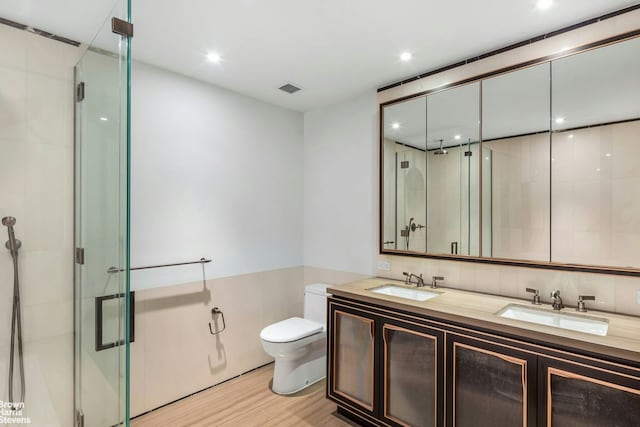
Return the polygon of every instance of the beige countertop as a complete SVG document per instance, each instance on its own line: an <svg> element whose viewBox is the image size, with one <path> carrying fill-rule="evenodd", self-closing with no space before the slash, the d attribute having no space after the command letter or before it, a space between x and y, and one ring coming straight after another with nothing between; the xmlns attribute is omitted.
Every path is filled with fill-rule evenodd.
<svg viewBox="0 0 640 427"><path fill-rule="evenodd" d="M525 341L529 338L576 349L603 354L640 363L640 318L636 317L595 311L590 310L586 313L578 313L572 308L564 308L563 313L608 319L609 324L607 336L600 336L500 317L495 314L509 304L515 304L531 307L536 307L552 311L550 304L536 306L525 300L446 288L438 288L439 296L423 302L375 293L368 290L386 284L405 286L404 282L381 278L372 278L341 285L332 286L328 292L338 297L340 296L444 320L462 323L519 336ZM420 288L431 292L430 287ZM416 289L415 285L407 287Z"/></svg>

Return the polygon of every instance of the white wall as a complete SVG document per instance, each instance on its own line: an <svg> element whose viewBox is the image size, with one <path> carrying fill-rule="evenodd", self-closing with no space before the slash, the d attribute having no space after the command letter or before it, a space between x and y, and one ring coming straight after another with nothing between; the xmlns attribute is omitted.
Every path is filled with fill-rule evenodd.
<svg viewBox="0 0 640 427"><path fill-rule="evenodd" d="M17 219L15 228L16 238L22 241L19 258L21 305L23 326L26 390L24 416L30 418L32 425L70 426L73 419L73 133L73 67L79 58L81 49L0 24L0 183L0 217L13 216ZM9 251L3 246L7 238L6 228L0 225L0 401L8 401L7 387L13 283L13 268ZM19 398L20 388L15 382L14 399ZM15 364L14 379L19 377L19 369Z"/></svg>
<svg viewBox="0 0 640 427"><path fill-rule="evenodd" d="M304 117L304 265L361 274L373 274L378 235L377 156L377 106L375 92L372 91L342 103L306 113Z"/></svg>
<svg viewBox="0 0 640 427"><path fill-rule="evenodd" d="M303 210L302 192L303 188L303 114L264 103L248 97L144 64L133 64L131 231L132 266L191 260L207 257L214 259L206 268L208 279L298 266L302 266ZM197 281L203 277L199 266L185 267L150 270L132 274L132 289L139 289Z"/></svg>
<svg viewBox="0 0 640 427"><path fill-rule="evenodd" d="M304 275L303 262L303 114L264 103L251 98L141 63L133 63L131 233L132 266L212 257L213 262L206 265L206 279L198 265L133 272L131 285L136 291L136 341L131 344L131 405L134 416L255 368L272 360L262 349L259 334L262 328L285 318L302 315ZM218 307L225 315L226 329L215 337L210 334L208 323L221 320L212 318L212 307Z"/></svg>

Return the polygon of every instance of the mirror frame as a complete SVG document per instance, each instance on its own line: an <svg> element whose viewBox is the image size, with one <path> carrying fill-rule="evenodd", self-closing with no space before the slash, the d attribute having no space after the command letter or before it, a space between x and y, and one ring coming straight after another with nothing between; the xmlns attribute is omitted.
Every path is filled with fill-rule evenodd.
<svg viewBox="0 0 640 427"><path fill-rule="evenodd" d="M640 268L620 267L597 265L562 263L547 261L536 261L502 258L494 258L478 256L439 254L424 252L415 252L397 249L388 249L384 247L384 108L396 104L474 82L480 82L480 99L482 99L482 81L489 78L546 63L592 50L634 39L640 37L640 29L638 29L579 46L568 50L519 63L441 86L388 101L379 103L378 122L378 224L378 253L382 255L392 255L444 260L471 262L519 267L534 268L579 272L609 274L628 276L640 276ZM466 61L445 68L432 74L437 74L467 64ZM480 198L479 215L482 222L482 198ZM482 112L480 118L480 127L482 127ZM479 183L482 189L482 176ZM415 79L427 76L421 75ZM482 135L480 139L482 149Z"/></svg>

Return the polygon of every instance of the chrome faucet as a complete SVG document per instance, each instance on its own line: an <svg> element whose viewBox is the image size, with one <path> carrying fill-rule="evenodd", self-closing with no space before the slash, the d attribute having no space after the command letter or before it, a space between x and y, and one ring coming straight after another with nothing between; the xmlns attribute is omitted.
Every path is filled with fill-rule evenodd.
<svg viewBox="0 0 640 427"><path fill-rule="evenodd" d="M563 305L563 301L560 296L560 292L561 291L558 290L551 292L550 297L553 299L552 304L553 310L558 311L559 311L566 306Z"/></svg>
<svg viewBox="0 0 640 427"><path fill-rule="evenodd" d="M405 283L405 284L409 285L413 283L412 281L411 283L411 278L414 277L416 278L416 287L424 287L425 285L424 281L421 273L419 276L412 273L404 272L403 271L403 275L406 276Z"/></svg>

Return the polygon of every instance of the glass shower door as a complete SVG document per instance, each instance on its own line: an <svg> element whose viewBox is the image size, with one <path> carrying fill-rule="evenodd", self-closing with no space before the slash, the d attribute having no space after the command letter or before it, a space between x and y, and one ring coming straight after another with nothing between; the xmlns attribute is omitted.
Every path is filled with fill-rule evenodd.
<svg viewBox="0 0 640 427"><path fill-rule="evenodd" d="M130 37L114 33L113 17L120 18L115 27L128 20L130 6L125 2L118 3L75 69L76 97L75 136L75 242L76 252L75 275L75 402L77 426L100 427L128 424L128 359L130 324L129 320L130 304L128 263L129 255L128 211L129 125Z"/></svg>

